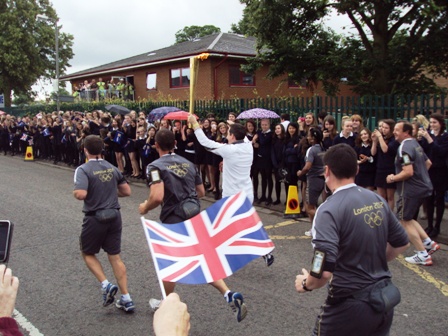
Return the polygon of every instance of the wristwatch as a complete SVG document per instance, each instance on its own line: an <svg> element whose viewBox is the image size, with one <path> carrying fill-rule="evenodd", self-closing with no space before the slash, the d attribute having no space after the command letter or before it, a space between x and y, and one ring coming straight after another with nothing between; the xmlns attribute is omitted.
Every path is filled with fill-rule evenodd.
<svg viewBox="0 0 448 336"><path fill-rule="evenodd" d="M306 286L306 282L307 278L304 278L302 281L302 287L304 290L309 292L313 290L312 289L308 289Z"/></svg>

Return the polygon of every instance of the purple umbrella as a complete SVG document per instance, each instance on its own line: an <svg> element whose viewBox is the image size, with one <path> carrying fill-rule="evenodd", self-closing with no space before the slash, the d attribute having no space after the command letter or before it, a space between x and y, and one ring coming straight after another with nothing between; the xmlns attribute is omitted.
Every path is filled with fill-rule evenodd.
<svg viewBox="0 0 448 336"><path fill-rule="evenodd" d="M247 110L238 115L237 119L258 119L269 118L271 119L280 118L280 116L274 112L272 111L260 108L252 108L254 109Z"/></svg>
<svg viewBox="0 0 448 336"><path fill-rule="evenodd" d="M149 113L147 118L149 122L154 122L154 121L162 119L164 116L170 112L182 111L179 108L171 106L164 106L162 107L156 108L154 109Z"/></svg>

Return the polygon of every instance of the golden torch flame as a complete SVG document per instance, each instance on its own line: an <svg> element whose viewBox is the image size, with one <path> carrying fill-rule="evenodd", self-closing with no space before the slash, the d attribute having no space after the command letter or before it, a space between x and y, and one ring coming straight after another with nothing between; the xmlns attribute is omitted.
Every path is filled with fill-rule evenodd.
<svg viewBox="0 0 448 336"><path fill-rule="evenodd" d="M207 59L209 57L209 53L202 53L198 55L190 58L190 96L189 113L192 114L194 113L194 96L196 85L198 74L198 67L199 69L198 62L199 60L203 61Z"/></svg>

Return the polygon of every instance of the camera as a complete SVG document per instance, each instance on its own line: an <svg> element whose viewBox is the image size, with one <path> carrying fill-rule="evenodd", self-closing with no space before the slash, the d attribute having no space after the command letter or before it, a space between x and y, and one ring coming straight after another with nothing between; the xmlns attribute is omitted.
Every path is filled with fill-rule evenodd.
<svg viewBox="0 0 448 336"><path fill-rule="evenodd" d="M13 225L10 221L6 220L0 220L0 263L7 263L9 258L9 253L11 244L13 229Z"/></svg>

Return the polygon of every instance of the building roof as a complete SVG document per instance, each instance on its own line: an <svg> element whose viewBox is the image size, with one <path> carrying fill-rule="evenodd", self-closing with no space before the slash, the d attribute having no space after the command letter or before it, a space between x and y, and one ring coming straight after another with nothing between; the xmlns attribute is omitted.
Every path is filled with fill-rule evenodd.
<svg viewBox="0 0 448 336"><path fill-rule="evenodd" d="M252 57L256 55L256 41L254 37L246 37L235 34L221 32L199 38L193 41L184 42L160 49L152 51L95 67L70 74L61 77L62 80L69 80L92 75L110 73L131 68L135 68L187 59L195 55L203 53L208 53L212 56L225 55L229 57Z"/></svg>

